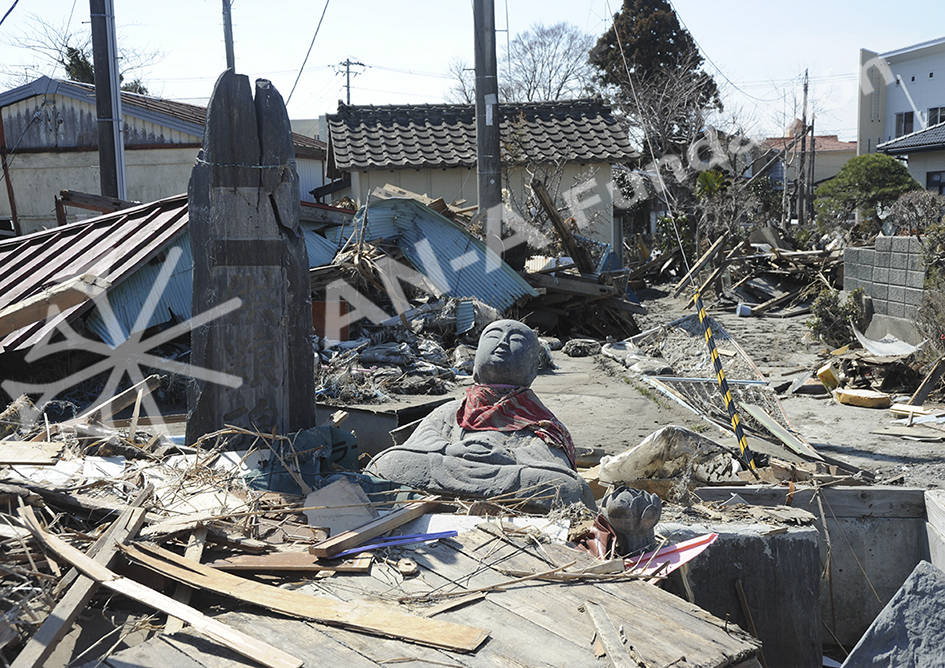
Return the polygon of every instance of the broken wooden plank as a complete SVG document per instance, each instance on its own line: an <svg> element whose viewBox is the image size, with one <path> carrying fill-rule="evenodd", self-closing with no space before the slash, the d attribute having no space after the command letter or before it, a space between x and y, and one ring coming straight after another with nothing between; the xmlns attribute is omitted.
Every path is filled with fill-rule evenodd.
<svg viewBox="0 0 945 668"><path fill-rule="evenodd" d="M398 638L430 646L466 652L473 652L489 635L484 629L422 618L407 614L391 606L367 602L345 602L282 589L222 572L202 564L195 564L174 553L154 545L143 545L122 548L126 555L153 570L179 581L270 609L277 612L318 622L338 625L374 634Z"/></svg>
<svg viewBox="0 0 945 668"><path fill-rule="evenodd" d="M426 498L408 505L391 513L356 528L315 544L309 548L309 552L317 557L330 558L341 552L361 545L368 540L388 532L425 513L430 511L437 506L437 497L426 497Z"/></svg>
<svg viewBox="0 0 945 668"><path fill-rule="evenodd" d="M106 420L112 415L133 404L137 400L139 390L144 390L145 395L160 386L161 377L155 374L148 377L124 391L100 404L89 409L72 419L68 420L65 424L70 425L92 419L99 421Z"/></svg>
<svg viewBox="0 0 945 668"><path fill-rule="evenodd" d="M199 563L201 559L206 543L207 535L207 529L204 525L197 528L192 532L187 545L184 556L185 558ZM178 583L173 598L177 601L183 604L189 604L190 598L194 589L183 583ZM176 617L170 616L165 625L165 633L172 634L184 629L184 625L183 621Z"/></svg>
<svg viewBox="0 0 945 668"><path fill-rule="evenodd" d="M699 260L679 281L671 294L672 297L678 297L683 291L692 279L700 271L713 259L730 237L730 233L726 232L718 238Z"/></svg>
<svg viewBox="0 0 945 668"><path fill-rule="evenodd" d="M105 293L112 285L108 282L86 274L68 280L0 310L0 337L3 337L24 327L46 319L51 308L59 312L65 311L87 300L95 298Z"/></svg>
<svg viewBox="0 0 945 668"><path fill-rule="evenodd" d="M310 572L329 571L359 573L369 572L373 558L372 553L368 552L335 562L318 559L306 551L291 551L257 555L240 554L206 563L207 566L226 571L238 571L242 570L257 571L291 571Z"/></svg>
<svg viewBox="0 0 945 668"><path fill-rule="evenodd" d="M64 442L38 442L11 440L0 441L0 465L53 465L57 462L64 447Z"/></svg>
<svg viewBox="0 0 945 668"><path fill-rule="evenodd" d="M41 668L55 649L58 643L67 633L91 600L99 586L99 582L80 574L14 661L11 668ZM133 537L143 522L145 512L143 508L127 508L102 536L101 542L104 547L94 557L95 562L105 567L109 567L117 552L116 543L122 543Z"/></svg>
<svg viewBox="0 0 945 668"><path fill-rule="evenodd" d="M563 293L588 298L616 297L619 292L616 288L578 277L564 275L552 276L541 274L527 274L523 277L532 286Z"/></svg>
<svg viewBox="0 0 945 668"><path fill-rule="evenodd" d="M564 247L572 259L577 265L580 273L593 273L596 268L587 252L576 244L566 222L558 211L544 183L534 178L530 184L540 203L547 214L560 238Z"/></svg>
<svg viewBox="0 0 945 668"><path fill-rule="evenodd" d="M798 297L808 286L801 286L756 306L750 307L750 312L752 316L759 315L771 309L789 302Z"/></svg>
<svg viewBox="0 0 945 668"><path fill-rule="evenodd" d="M924 402L928 395L939 383L945 370L945 356L941 356L934 364L919 386L910 398L908 405L921 406Z"/></svg>
<svg viewBox="0 0 945 668"><path fill-rule="evenodd" d="M591 619L599 638L603 644L609 659L614 668L635 668L638 664L632 660L612 620L603 607L591 601L585 601L583 608Z"/></svg>
<svg viewBox="0 0 945 668"><path fill-rule="evenodd" d="M280 649L254 638L203 615L198 611L139 583L117 574L93 560L55 536L48 534L42 529L31 508L18 508L19 514L33 534L35 538L78 569L89 578L120 594L165 613L179 617L208 637L261 664L273 668L301 668L303 662Z"/></svg>

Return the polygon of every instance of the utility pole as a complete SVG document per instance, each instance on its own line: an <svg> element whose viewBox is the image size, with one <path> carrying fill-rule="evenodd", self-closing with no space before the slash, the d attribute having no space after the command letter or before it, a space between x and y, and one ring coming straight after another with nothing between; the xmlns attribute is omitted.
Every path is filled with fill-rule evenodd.
<svg viewBox="0 0 945 668"><path fill-rule="evenodd" d="M233 38L231 10L231 0L223 0L224 42L225 40L226 64L227 69L232 69L235 73L235 58Z"/></svg>
<svg viewBox="0 0 945 668"><path fill-rule="evenodd" d="M803 134L801 141L801 151L798 169L796 176L796 196L798 220L799 226L803 226L806 222L807 214L807 205L808 201L807 192L808 188L806 167L807 134L809 129L807 125L808 77L808 69L805 70L803 89L802 118L802 123L801 130Z"/></svg>
<svg viewBox="0 0 945 668"><path fill-rule="evenodd" d="M807 209L809 218L813 221L814 215L814 195L816 146L815 145L815 115L813 112L811 116L810 133L811 140L807 184Z"/></svg>
<svg viewBox="0 0 945 668"><path fill-rule="evenodd" d="M121 199L127 199L124 152L122 136L122 119L115 25L114 0L90 0L90 12L93 52L100 168L100 179L101 195Z"/></svg>
<svg viewBox="0 0 945 668"><path fill-rule="evenodd" d="M500 120L498 104L498 90L495 27L494 0L474 0L474 35L477 153L478 211L485 214L484 227L487 237L487 244L498 253L502 253L501 227L502 217L500 140Z"/></svg>
<svg viewBox="0 0 945 668"><path fill-rule="evenodd" d="M350 107L351 101L351 67L354 66L366 67L364 64L358 61L353 61L349 58L346 58L346 60L338 65L345 67L346 77L346 87L347 93L346 102Z"/></svg>

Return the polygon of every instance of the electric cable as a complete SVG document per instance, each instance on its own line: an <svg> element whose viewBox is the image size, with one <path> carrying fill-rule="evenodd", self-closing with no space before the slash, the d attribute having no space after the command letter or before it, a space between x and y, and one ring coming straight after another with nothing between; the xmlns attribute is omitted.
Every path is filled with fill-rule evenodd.
<svg viewBox="0 0 945 668"><path fill-rule="evenodd" d="M330 1L331 0L326 0L321 16L317 25L316 30L304 60L292 88L286 101L287 106L296 88L308 60L321 26Z"/></svg>

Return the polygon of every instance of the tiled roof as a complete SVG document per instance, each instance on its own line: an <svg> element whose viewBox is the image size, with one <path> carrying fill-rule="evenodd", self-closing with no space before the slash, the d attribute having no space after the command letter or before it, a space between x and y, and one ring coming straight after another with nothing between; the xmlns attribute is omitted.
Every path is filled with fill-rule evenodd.
<svg viewBox="0 0 945 668"><path fill-rule="evenodd" d="M945 150L945 122L923 129L881 144L876 147L878 151L892 155L899 155L926 151Z"/></svg>
<svg viewBox="0 0 945 668"><path fill-rule="evenodd" d="M840 141L837 135L823 135L814 137L813 151L818 152L825 152L856 151L856 142L848 142ZM795 137L773 137L775 138L765 138L764 143L769 147L776 150L785 150L795 139ZM798 142L795 149L800 150L800 143Z"/></svg>
<svg viewBox="0 0 945 668"><path fill-rule="evenodd" d="M470 104L351 106L340 104L337 114L328 115L329 135L329 169L336 172L381 169L470 167L477 163L475 108ZM519 153L522 160L536 163L567 162L620 162L635 156L627 135L612 115L610 108L596 98L551 102L502 104L499 108L501 116L500 129L504 156L511 150Z"/></svg>

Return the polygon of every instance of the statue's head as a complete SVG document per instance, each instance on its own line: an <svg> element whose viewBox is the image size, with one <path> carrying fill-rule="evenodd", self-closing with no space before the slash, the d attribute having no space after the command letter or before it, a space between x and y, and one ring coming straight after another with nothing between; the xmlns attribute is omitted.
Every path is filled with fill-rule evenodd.
<svg viewBox="0 0 945 668"><path fill-rule="evenodd" d="M525 386L530 386L538 374L540 344L535 333L523 323L513 320L499 320L488 325L481 334L476 354L473 376L475 382L482 384L499 384Z"/></svg>

